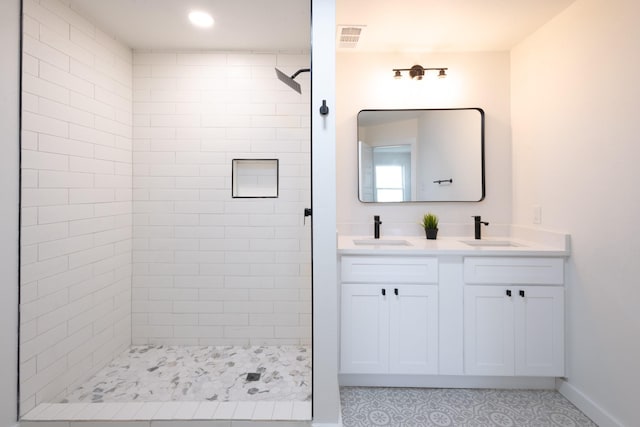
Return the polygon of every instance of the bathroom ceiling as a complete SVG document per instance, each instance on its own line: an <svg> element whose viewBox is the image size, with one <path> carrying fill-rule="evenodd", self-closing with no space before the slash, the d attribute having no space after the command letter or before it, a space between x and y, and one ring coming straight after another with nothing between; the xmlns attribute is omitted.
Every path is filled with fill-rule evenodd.
<svg viewBox="0 0 640 427"><path fill-rule="evenodd" d="M70 0L72 7L95 22L97 26L132 47L139 49L227 49L231 50L308 49L310 45L310 0ZM403 52L507 50L566 8L573 0L337 0L336 24L341 25L366 25L357 46L343 51L394 51ZM214 16L215 24L211 29L196 29L188 22L187 13L193 9L206 10Z"/></svg>
<svg viewBox="0 0 640 427"><path fill-rule="evenodd" d="M298 49L310 49L310 2L303 0L104 0L70 0L72 7L91 20L100 28L134 49L217 49L239 50ZM190 10L203 10L211 14L215 21L214 26L208 29L198 29L191 25L187 16Z"/></svg>
<svg viewBox="0 0 640 427"><path fill-rule="evenodd" d="M508 50L569 6L574 0L372 0L337 0L337 25L366 25L356 48L339 50L408 52L477 51L501 51Z"/></svg>

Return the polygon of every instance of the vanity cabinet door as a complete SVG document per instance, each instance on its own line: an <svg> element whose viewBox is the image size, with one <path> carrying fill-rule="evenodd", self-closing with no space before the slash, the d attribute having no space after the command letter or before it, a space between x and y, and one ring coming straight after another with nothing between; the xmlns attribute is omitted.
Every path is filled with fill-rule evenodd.
<svg viewBox="0 0 640 427"><path fill-rule="evenodd" d="M528 286L524 287L517 287L517 294L514 298L515 314L515 374L523 376L554 376L559 377L564 375L564 288L549 286Z"/></svg>
<svg viewBox="0 0 640 427"><path fill-rule="evenodd" d="M389 364L389 372L400 374L438 374L438 287L434 285L398 285L386 287L390 293L390 299Z"/></svg>
<svg viewBox="0 0 640 427"><path fill-rule="evenodd" d="M341 371L345 373L386 373L388 369L389 325L389 295L384 286L371 284L342 284L341 319Z"/></svg>
<svg viewBox="0 0 640 427"><path fill-rule="evenodd" d="M464 353L465 375L514 375L514 324L513 291L503 286L466 286L464 292Z"/></svg>
<svg viewBox="0 0 640 427"><path fill-rule="evenodd" d="M465 374L472 375L562 376L564 372L564 288L556 286L466 286L464 293L464 350Z"/></svg>

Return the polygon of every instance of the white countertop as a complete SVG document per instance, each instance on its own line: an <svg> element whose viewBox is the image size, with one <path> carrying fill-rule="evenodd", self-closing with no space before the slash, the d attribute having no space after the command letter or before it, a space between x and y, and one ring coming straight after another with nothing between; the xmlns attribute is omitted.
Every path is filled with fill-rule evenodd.
<svg viewBox="0 0 640 427"><path fill-rule="evenodd" d="M439 237L435 240L428 240L424 237L410 236L386 236L379 239L380 244L368 245L356 245L353 240L360 240L373 241L372 236L362 236L338 235L338 253L342 255L449 255L476 256L550 256L555 257L568 256L570 252L567 238L564 244L550 245L545 242L524 240L511 237L482 239L481 241L498 241L502 242L506 241L511 242L517 246L474 246L468 245L463 241L474 241L473 237ZM402 240L407 241L410 245L384 245L385 240L397 241Z"/></svg>

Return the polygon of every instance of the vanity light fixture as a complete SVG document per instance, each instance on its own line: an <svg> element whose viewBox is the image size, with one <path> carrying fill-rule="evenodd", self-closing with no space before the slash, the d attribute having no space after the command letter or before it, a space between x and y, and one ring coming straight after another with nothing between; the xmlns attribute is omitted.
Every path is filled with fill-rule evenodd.
<svg viewBox="0 0 640 427"><path fill-rule="evenodd" d="M401 69L399 68L393 69L395 79L401 79L403 71L408 71L411 78L418 80L422 80L426 72L431 70L438 71L438 78L444 78L447 76L445 71L449 69L445 67L431 68L426 68L420 65L415 65L410 68Z"/></svg>
<svg viewBox="0 0 640 427"><path fill-rule="evenodd" d="M209 13L195 10L190 12L188 16L190 21L194 26L202 28L208 28L213 26L214 21L212 17Z"/></svg>

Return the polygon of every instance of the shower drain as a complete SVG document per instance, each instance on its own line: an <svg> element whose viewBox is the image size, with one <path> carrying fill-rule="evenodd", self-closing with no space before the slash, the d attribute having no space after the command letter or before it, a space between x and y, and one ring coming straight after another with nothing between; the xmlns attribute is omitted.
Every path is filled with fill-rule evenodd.
<svg viewBox="0 0 640 427"><path fill-rule="evenodd" d="M246 381L258 381L260 378L261 374L259 373L248 373L246 379Z"/></svg>

